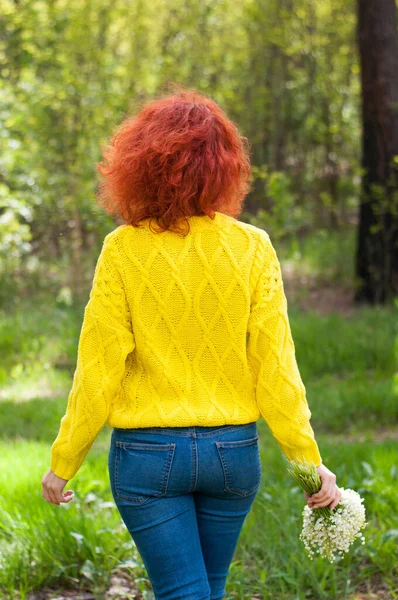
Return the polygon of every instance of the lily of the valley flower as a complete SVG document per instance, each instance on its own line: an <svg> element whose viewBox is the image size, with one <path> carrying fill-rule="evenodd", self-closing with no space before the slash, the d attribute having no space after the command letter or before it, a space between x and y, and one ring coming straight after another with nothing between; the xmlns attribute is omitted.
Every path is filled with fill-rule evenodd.
<svg viewBox="0 0 398 600"><path fill-rule="evenodd" d="M303 510L303 528L300 536L312 561L316 551L331 562L335 560L337 553L341 555L349 550L350 545L358 538L362 538L362 544L366 543L361 531L366 526L364 501L356 491L339 487L342 493L339 503L332 512L327 506L313 509L306 504ZM321 480L314 464L290 460L288 470L310 497L321 489Z"/></svg>

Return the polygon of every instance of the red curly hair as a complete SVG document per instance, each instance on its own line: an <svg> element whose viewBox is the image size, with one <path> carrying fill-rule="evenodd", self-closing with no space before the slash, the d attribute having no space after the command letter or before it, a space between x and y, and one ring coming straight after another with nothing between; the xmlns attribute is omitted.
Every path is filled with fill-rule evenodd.
<svg viewBox="0 0 398 600"><path fill-rule="evenodd" d="M140 221L147 218L157 220L161 231L174 228L181 231L176 224L181 217L189 225L188 216L206 214L214 219L214 211L222 212L236 218L241 212L244 199L250 188L251 169L249 155L250 144L247 138L242 136L235 125L215 102L206 96L178 85L176 93L166 97L155 98L142 107L137 115L125 117L115 133L102 149L104 160L95 166L104 178L97 191L97 202L110 214L116 214L129 224L137 227Z"/></svg>

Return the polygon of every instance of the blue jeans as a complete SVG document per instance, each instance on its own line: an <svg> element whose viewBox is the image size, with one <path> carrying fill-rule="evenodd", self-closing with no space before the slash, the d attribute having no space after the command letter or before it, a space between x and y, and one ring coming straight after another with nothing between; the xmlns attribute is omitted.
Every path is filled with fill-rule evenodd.
<svg viewBox="0 0 398 600"><path fill-rule="evenodd" d="M256 422L240 425L175 427L165 428L113 429L108 460L111 489L115 503L142 559L157 600L221 600L226 592L224 587L242 526L260 486L261 466Z"/></svg>

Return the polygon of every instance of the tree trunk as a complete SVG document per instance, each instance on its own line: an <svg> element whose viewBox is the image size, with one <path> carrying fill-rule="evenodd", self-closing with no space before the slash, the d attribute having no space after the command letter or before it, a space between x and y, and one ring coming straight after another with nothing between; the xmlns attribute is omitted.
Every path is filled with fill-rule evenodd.
<svg viewBox="0 0 398 600"><path fill-rule="evenodd" d="M356 260L356 273L358 280L358 286L354 298L355 302L385 303L398 294L398 77L398 42L396 8L395 0L358 0L358 39L361 67L363 135L362 140L362 164L363 172Z"/></svg>

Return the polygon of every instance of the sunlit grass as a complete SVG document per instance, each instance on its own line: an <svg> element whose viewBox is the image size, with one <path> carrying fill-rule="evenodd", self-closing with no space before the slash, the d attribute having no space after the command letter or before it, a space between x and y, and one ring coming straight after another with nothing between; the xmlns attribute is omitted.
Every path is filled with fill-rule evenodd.
<svg viewBox="0 0 398 600"><path fill-rule="evenodd" d="M14 598L15 590L19 591L21 599L30 590L41 586L60 583L66 587L79 587L83 584L88 585L98 592L104 589L112 569L126 558L132 558L134 554L133 544L111 501L107 479L106 452L94 449L71 488L76 490L76 499L73 503L57 506L46 502L41 494L41 478L48 468L49 448L47 443L20 439L3 441L0 445L1 466L0 489L1 503L0 568L0 590Z"/></svg>
<svg viewBox="0 0 398 600"><path fill-rule="evenodd" d="M373 574L379 574L392 585L397 575L398 555L396 516L398 509L398 486L396 462L398 443L390 440L377 444L368 443L336 444L324 434L317 437L325 462L338 476L339 485L355 489L363 496L370 523L365 532L366 545L355 544L352 552L332 565L321 560L310 561L298 536L301 529L301 511L304 505L303 493L287 473L285 462L264 421L259 421L262 462L262 485L243 528L228 581L228 598L251 598L253 593L262 594L263 598L348 598L348 593ZM149 588L141 561L113 503L110 491L107 467L107 457L110 429L104 428L78 474L66 487L75 490L75 501L59 507L48 503L41 497L41 478L48 467L49 443L5 438L0 444L0 504L1 522L0 545L0 589L7 598L24 598L29 590L48 585L91 589L100 596L106 588L111 573L119 565L131 559L133 566L125 567L127 573Z"/></svg>

